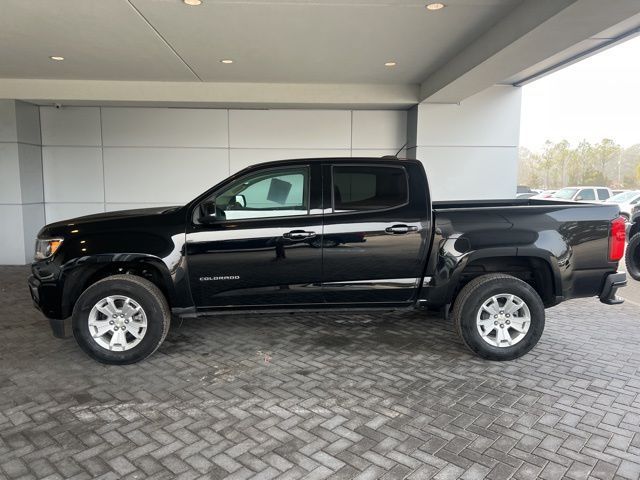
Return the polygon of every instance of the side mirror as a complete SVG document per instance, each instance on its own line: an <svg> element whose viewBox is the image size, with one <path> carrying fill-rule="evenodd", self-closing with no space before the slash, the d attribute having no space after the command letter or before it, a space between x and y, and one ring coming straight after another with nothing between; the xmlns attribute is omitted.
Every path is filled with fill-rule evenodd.
<svg viewBox="0 0 640 480"><path fill-rule="evenodd" d="M198 218L198 222L204 224L211 224L216 222L220 220L224 220L225 216L224 211L216 207L215 201L210 201L208 202L203 202L198 208L199 213Z"/></svg>
<svg viewBox="0 0 640 480"><path fill-rule="evenodd" d="M241 195L236 195L234 198L234 202L242 208L245 208L246 206L246 200L245 196L240 194Z"/></svg>
<svg viewBox="0 0 640 480"><path fill-rule="evenodd" d="M580 196L578 196L574 199L577 201L582 201L583 199L583 197L579 195Z"/></svg>

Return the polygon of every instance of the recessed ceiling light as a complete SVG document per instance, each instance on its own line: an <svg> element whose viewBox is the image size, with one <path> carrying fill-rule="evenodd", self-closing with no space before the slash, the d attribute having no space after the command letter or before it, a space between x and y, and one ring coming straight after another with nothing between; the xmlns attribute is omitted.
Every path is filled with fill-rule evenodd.
<svg viewBox="0 0 640 480"><path fill-rule="evenodd" d="M183 0L183 2L187 5L192 6L196 6L201 5L202 1L203 0Z"/></svg>
<svg viewBox="0 0 640 480"><path fill-rule="evenodd" d="M439 10L445 7L446 6L442 3L438 3L440 2L436 3L431 3L426 5L426 7L427 9L432 11Z"/></svg>
<svg viewBox="0 0 640 480"><path fill-rule="evenodd" d="M387 67L394 67L398 64L394 61L389 61L384 64Z"/></svg>
<svg viewBox="0 0 640 480"><path fill-rule="evenodd" d="M223 59L219 61L222 63L225 64L231 64L235 62L231 59Z"/></svg>
<svg viewBox="0 0 640 480"><path fill-rule="evenodd" d="M51 60L58 61L63 61L64 59L64 57L60 56L51 56L49 57Z"/></svg>

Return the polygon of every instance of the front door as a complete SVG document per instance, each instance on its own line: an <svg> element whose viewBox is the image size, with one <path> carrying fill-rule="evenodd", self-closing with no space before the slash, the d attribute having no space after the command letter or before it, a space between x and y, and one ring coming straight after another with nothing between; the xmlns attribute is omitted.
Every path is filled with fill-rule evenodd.
<svg viewBox="0 0 640 480"><path fill-rule="evenodd" d="M255 170L226 185L197 206L187 233L187 256L190 284L195 305L199 308L234 306L274 307L318 303L322 302L321 287L322 251L321 247L322 217L320 208L321 188L320 166L295 165L288 167L275 167Z"/></svg>
<svg viewBox="0 0 640 480"><path fill-rule="evenodd" d="M424 271L428 251L430 231L430 209L424 172L417 164L376 164L356 163L352 165L338 164L324 166L324 184L325 212L323 238L323 294L326 302L334 304L404 304L413 300Z"/></svg>

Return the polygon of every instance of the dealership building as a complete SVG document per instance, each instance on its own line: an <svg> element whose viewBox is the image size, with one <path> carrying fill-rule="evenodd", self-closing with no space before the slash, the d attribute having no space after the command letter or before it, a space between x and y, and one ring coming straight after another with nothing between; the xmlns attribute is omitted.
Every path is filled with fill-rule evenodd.
<svg viewBox="0 0 640 480"><path fill-rule="evenodd" d="M273 0L184 2L180 0L116 0L96 2L3 2L0 11L0 181L0 264L24 264L31 261L35 236L43 224L100 212L185 203L222 179L250 165L275 159L317 157L407 156L423 161L435 200L514 197L516 186L522 85L630 37L640 29L640 1L634 0L450 0L444 4L409 0L368 0L296 2Z"/></svg>

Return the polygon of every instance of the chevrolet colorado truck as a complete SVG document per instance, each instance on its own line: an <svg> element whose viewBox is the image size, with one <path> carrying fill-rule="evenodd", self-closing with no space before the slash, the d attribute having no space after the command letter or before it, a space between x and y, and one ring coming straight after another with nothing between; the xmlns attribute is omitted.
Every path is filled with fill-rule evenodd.
<svg viewBox="0 0 640 480"><path fill-rule="evenodd" d="M537 344L545 326L545 309L570 298L597 297L606 304L622 303L615 290L627 283L625 273L616 271L624 250L625 224L616 205L521 199L508 200L432 202L425 170L419 161L384 157L368 158L287 160L251 166L225 180L183 206L121 211L87 216L46 225L39 233L29 286L35 304L49 319L54 335L64 336L71 331L82 349L94 359L108 364L136 363L152 354L166 338L172 317L189 317L234 312L352 309L426 309L440 311L451 317L462 340L475 353L489 360L509 360L522 356Z"/></svg>

